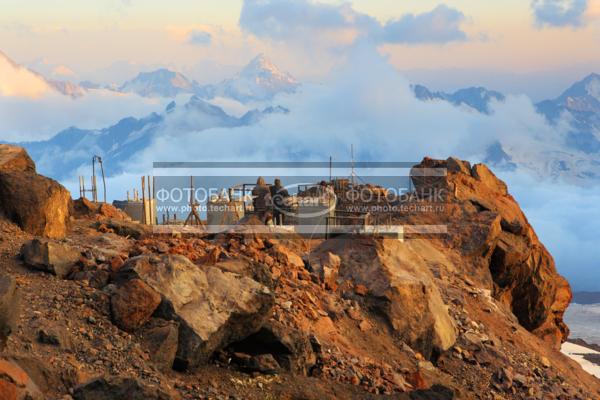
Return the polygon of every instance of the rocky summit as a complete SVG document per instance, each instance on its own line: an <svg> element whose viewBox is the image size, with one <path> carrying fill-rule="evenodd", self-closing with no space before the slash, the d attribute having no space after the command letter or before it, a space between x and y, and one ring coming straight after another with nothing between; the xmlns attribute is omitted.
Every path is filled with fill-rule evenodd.
<svg viewBox="0 0 600 400"><path fill-rule="evenodd" d="M507 188L484 164L473 165L457 159L425 159L411 171L415 195L403 198L398 205L426 211L393 215L394 223L406 226L404 240L375 236L345 235L328 239L258 234L223 233L203 236L153 233L110 206L71 200L69 193L58 183L37 174L33 163L22 149L2 145L0 155L0 399L338 399L600 399L600 382L558 350L570 333L562 317L572 297L569 285L557 272L553 261ZM445 226L443 233L425 233L414 228L426 226ZM435 204L435 212L426 212L428 204Z"/></svg>

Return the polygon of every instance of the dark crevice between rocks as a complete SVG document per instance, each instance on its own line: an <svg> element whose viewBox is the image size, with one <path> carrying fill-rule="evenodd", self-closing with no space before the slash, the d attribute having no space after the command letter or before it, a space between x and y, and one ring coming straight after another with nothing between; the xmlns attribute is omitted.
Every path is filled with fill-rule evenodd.
<svg viewBox="0 0 600 400"><path fill-rule="evenodd" d="M494 282L498 287L503 288L507 286L510 283L506 276L506 253L505 249L500 246L496 246L493 250L490 259L489 269L492 276Z"/></svg>
<svg viewBox="0 0 600 400"><path fill-rule="evenodd" d="M256 333L253 334L242 340L234 343L227 347L227 351L231 353L244 353L253 356L265 354L271 354L282 367L286 367L289 363L289 358L292 354L289 350L280 340L275 334L267 329L263 328Z"/></svg>
<svg viewBox="0 0 600 400"><path fill-rule="evenodd" d="M180 358L176 357L173 364L172 368L174 371L181 372L186 372L188 369L188 363L184 360Z"/></svg>
<svg viewBox="0 0 600 400"><path fill-rule="evenodd" d="M475 207L478 212L492 211L489 207L474 199L469 199L470 203Z"/></svg>
<svg viewBox="0 0 600 400"><path fill-rule="evenodd" d="M501 222L501 229L505 232L507 232L516 235L521 235L523 232L523 227L519 221L517 220L510 222L503 218L502 218L500 222Z"/></svg>
<svg viewBox="0 0 600 400"><path fill-rule="evenodd" d="M523 265L508 263L507 259L509 255L502 243L498 243L492 252L489 263L489 268L494 284L494 296L503 291L507 290L511 290L510 303L511 311L517 318L522 326L527 330L532 331L537 328L545 310L538 305L534 304L534 299L541 297L535 285L531 284L523 274ZM521 283L515 286L515 282Z"/></svg>

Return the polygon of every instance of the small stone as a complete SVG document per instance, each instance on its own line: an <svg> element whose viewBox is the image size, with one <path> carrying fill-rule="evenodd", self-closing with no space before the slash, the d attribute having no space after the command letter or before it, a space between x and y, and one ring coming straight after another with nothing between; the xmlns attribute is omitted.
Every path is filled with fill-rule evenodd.
<svg viewBox="0 0 600 400"><path fill-rule="evenodd" d="M549 368L551 367L551 363L549 359L546 357L542 356L540 359L540 361L543 367L545 368Z"/></svg>
<svg viewBox="0 0 600 400"><path fill-rule="evenodd" d="M362 320L359 325L359 327L362 332L366 332L372 329L372 325L366 320Z"/></svg>
<svg viewBox="0 0 600 400"><path fill-rule="evenodd" d="M368 293L368 289L365 285L359 284L354 287L354 289L355 293L361 296L366 296Z"/></svg>

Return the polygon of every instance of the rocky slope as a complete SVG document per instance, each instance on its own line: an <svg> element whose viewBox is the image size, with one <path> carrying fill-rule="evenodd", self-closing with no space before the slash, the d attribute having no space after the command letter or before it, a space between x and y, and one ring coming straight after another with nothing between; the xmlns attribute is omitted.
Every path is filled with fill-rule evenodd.
<svg viewBox="0 0 600 400"><path fill-rule="evenodd" d="M470 262L470 271L480 284L490 288L494 297L509 307L524 327L532 331L556 348L567 339L568 330L562 318L572 296L569 286L565 279L558 275L552 257L541 243L516 202L508 192L506 185L501 181L482 163L472 167L466 162L454 159L443 161L427 159L413 169L415 176L425 169L445 168L448 173L445 177L423 177L417 176L413 179L417 192L427 193L433 187L446 194L447 208L444 213L436 213L437 223L446 223L449 228L448 245L457 251L461 257Z"/></svg>
<svg viewBox="0 0 600 400"><path fill-rule="evenodd" d="M225 234L206 237L156 234L133 223L109 206L96 207L83 201L75 202L64 239L43 238L6 219L0 221L0 399L264 399L389 398L400 399L600 399L600 383L556 349L569 333L561 318L571 295L567 284L555 271L553 262L503 184L483 165L473 166L455 159L441 161L426 159L412 171L418 197L402 200L403 204L435 205L434 211L400 212L393 218L404 225L448 225L447 235L411 234L404 241L375 237L346 236L327 240L290 236ZM448 174L435 178L422 176L422 168L447 168ZM438 197L432 189L444 189Z"/></svg>

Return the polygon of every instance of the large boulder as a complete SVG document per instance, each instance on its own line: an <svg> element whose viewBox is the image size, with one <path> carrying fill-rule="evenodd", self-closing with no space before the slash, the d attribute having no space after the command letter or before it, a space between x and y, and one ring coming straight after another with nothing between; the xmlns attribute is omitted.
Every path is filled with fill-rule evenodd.
<svg viewBox="0 0 600 400"><path fill-rule="evenodd" d="M81 257L81 252L78 250L65 244L44 239L34 239L25 243L22 247L20 253L26 265L44 271L52 273L61 278L67 277Z"/></svg>
<svg viewBox="0 0 600 400"><path fill-rule="evenodd" d="M149 321L152 315L159 305L161 301L161 295L141 279L131 279L122 283L111 296L111 310L113 321L117 326L126 331L133 332Z"/></svg>
<svg viewBox="0 0 600 400"><path fill-rule="evenodd" d="M5 348L7 339L11 333L15 331L18 318L20 313L21 305L21 297L16 284L15 279L10 276L0 276L0 352Z"/></svg>
<svg viewBox="0 0 600 400"><path fill-rule="evenodd" d="M115 279L119 287L132 279L139 279L161 295L161 303L154 315L161 318L179 322L179 341L175 365L179 369L194 368L206 362L215 351L244 338L258 331L269 317L273 304L273 296L268 288L250 278L227 272L215 267L198 267L182 255L164 255L159 257L147 256L140 256L130 259L119 271Z"/></svg>
<svg viewBox="0 0 600 400"><path fill-rule="evenodd" d="M18 171L36 173L36 168L34 163L24 148L16 146L4 144L0 144L0 171Z"/></svg>
<svg viewBox="0 0 600 400"><path fill-rule="evenodd" d="M15 169L0 169L0 214L17 224L24 230L32 234L52 238L64 238L68 228L71 198L70 193L61 185L57 182L28 170L23 171L18 165Z"/></svg>
<svg viewBox="0 0 600 400"><path fill-rule="evenodd" d="M433 216L412 215L407 222L414 224L433 223L447 225L449 234L447 238L449 245L460 253L467 261L464 273L477 278L480 284L491 287L495 298L507 305L525 328L531 331L557 349L568 336L568 328L563 321L563 315L571 299L571 290L566 280L557 273L552 257L540 241L514 198L509 194L506 184L499 179L483 164L471 165L467 162L452 158L442 161L426 158L411 170L411 176L417 193L431 193L437 190L446 211Z"/></svg>
<svg viewBox="0 0 600 400"><path fill-rule="evenodd" d="M74 400L114 400L118 399L137 400L170 400L180 398L176 395L159 387L146 385L137 379L128 377L104 377L95 379L78 386L74 389L73 396Z"/></svg>
<svg viewBox="0 0 600 400"><path fill-rule="evenodd" d="M428 358L440 354L451 347L456 342L456 328L441 297L427 262L427 258L441 258L435 248L427 243L402 242L391 239L379 239L371 237L334 239L327 241L317 250L317 254L333 253L341 258L339 274L343 279L350 280L355 284L365 286L370 308L376 309L386 317L397 338L405 342Z"/></svg>

